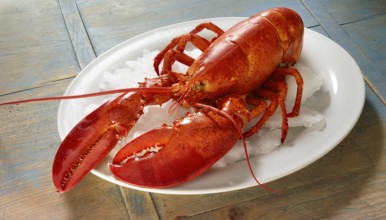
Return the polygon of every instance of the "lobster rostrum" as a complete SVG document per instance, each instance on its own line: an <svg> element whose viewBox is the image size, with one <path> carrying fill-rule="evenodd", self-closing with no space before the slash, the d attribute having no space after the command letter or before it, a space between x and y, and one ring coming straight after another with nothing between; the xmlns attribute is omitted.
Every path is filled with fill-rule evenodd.
<svg viewBox="0 0 386 220"><path fill-rule="evenodd" d="M132 140L118 152L109 166L112 173L118 178L127 183L142 187L160 188L176 186L195 178L207 170L219 159L231 149L240 138L244 139L256 133L279 106L282 114L282 131L281 142L285 140L288 127L287 118L298 116L300 107L303 81L301 75L293 66L298 60L302 49L304 26L301 17L291 9L283 8L273 8L251 17L236 24L225 32L212 23L202 23L190 32L174 39L154 58L154 67L158 77L146 79L136 88L114 91L123 93L104 104L88 115L76 125L63 141L56 154L52 171L54 184L59 192L66 192L76 186L96 164L110 152L121 138L125 136L143 113L143 107L150 105L161 105L171 99L175 100L170 111L180 107L192 107L196 110L175 121L172 126L164 124ZM286 76L293 76L298 86L296 99L292 111L288 113L284 104L287 92ZM194 59L183 52L189 42L203 52L198 58ZM186 73L180 73L173 71L172 67L175 62L179 62L189 67ZM205 29L214 32L216 36L212 39L206 39L198 34ZM81 96L59 97L35 99L32 101L92 96L98 93ZM258 118L257 123L246 130L247 123ZM162 62L162 69L158 68Z"/></svg>

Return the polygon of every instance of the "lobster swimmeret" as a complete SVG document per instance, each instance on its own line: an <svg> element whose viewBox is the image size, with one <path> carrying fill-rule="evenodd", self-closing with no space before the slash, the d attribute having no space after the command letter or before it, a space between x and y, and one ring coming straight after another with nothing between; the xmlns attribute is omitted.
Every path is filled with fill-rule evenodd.
<svg viewBox="0 0 386 220"><path fill-rule="evenodd" d="M175 100L170 111L180 107L195 107L196 111L176 120L172 125L163 125L146 133L131 141L118 152L110 165L111 172L118 178L127 183L143 187L161 188L175 186L193 179L207 170L219 159L231 149L240 138L244 139L256 133L279 106L282 113L282 131L281 142L285 140L288 127L287 118L298 116L301 102L303 80L298 71L292 67L298 60L302 49L304 28L301 17L295 12L286 8L273 8L251 17L238 23L225 32L212 23L202 23L190 32L174 39L154 58L154 67L158 77L145 80L139 84L139 88L133 88L114 99L107 102L91 113L78 123L63 141L58 150L53 165L53 180L58 192L66 192L76 186L96 164L106 156L122 137L126 136L143 112L144 107L150 105L161 105L171 99ZM285 79L288 75L293 76L298 86L296 99L292 111L288 113L284 103L287 92ZM188 41L203 52L196 60L183 53ZM176 62L183 63L189 67L186 73L173 72L172 65ZM206 39L198 34L204 29L208 29L217 35L212 39ZM246 123L261 116L253 127L243 133ZM163 67L159 69L161 62ZM59 99L64 97L50 98Z"/></svg>

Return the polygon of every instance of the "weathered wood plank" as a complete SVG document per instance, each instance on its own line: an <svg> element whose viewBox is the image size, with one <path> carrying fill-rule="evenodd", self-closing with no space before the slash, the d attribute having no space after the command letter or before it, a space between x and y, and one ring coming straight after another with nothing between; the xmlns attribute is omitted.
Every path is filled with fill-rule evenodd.
<svg viewBox="0 0 386 220"><path fill-rule="evenodd" d="M386 5L384 0L374 0L370 1L366 0L338 0L340 1L332 0L320 0L319 2L325 7L339 24L344 24L353 22L374 17L378 15L386 14Z"/></svg>
<svg viewBox="0 0 386 220"><path fill-rule="evenodd" d="M371 71L371 69L363 68L366 76L369 82L372 86L375 91L380 95L386 105L386 61L385 63L386 57L386 37L385 39L386 31L384 28L378 28L381 27L386 27L386 14L376 17L347 24L342 26L342 27L348 34L353 41L359 46L362 53L370 60L371 64L376 71Z"/></svg>
<svg viewBox="0 0 386 220"><path fill-rule="evenodd" d="M58 5L57 0L48 0L20 1L6 0L1 2L0 25L0 64L1 70L0 95L7 94L21 90L37 87L53 81L69 78L74 76L74 72L78 70L78 65L74 62L75 58L68 36Z"/></svg>
<svg viewBox="0 0 386 220"><path fill-rule="evenodd" d="M237 191L223 193L219 193L203 195L190 195L186 196L176 195L165 195L152 193L152 197L154 202L156 206L157 211L161 219L169 219L188 218L205 213L213 212L216 210L236 204L245 202L264 197L265 196L270 194L257 186L246 189ZM275 183L271 183L266 185L277 190L279 186Z"/></svg>
<svg viewBox="0 0 386 220"><path fill-rule="evenodd" d="M386 89L385 85L386 77L383 73L374 67L372 62L370 58L366 56L366 55L359 46L343 28L335 21L331 15L322 4L318 1L303 0L306 6L315 17L316 17L320 24L330 37L348 51L351 55L356 61L360 67L365 77L366 81L376 93L382 101L382 102L386 104Z"/></svg>
<svg viewBox="0 0 386 220"><path fill-rule="evenodd" d="M385 196L384 192L385 188L386 179L378 177L380 182L375 185L367 186L366 183L370 175L366 172L374 168L370 168L356 171L347 175L335 177L323 180L323 182L316 182L286 191L284 195L279 196L269 195L265 197L249 201L243 203L239 203L216 210L193 216L188 219L358 219L380 219L386 216L384 209L385 205L380 198ZM362 195L369 195L365 200ZM380 194L375 193L380 191ZM372 202L375 200L379 202Z"/></svg>
<svg viewBox="0 0 386 220"><path fill-rule="evenodd" d="M80 13L95 50L98 55L129 38L153 29L168 25L190 20L212 17L243 16L247 17L269 8L279 6L292 8L297 11L303 16L307 27L319 25L305 8L300 1L287 1L281 0L267 1L259 0L261 1L251 0L240 2L230 0L222 1L213 0L209 1L197 0L199 1L179 1L177 0L153 2L155 1L134 1L116 0L107 2L102 0L96 0L90 1L78 0L77 3Z"/></svg>
<svg viewBox="0 0 386 220"><path fill-rule="evenodd" d="M311 27L310 29L324 35L324 36L328 37L328 35L324 29L320 26L314 26L316 27Z"/></svg>
<svg viewBox="0 0 386 220"><path fill-rule="evenodd" d="M154 219L154 220L159 218L158 214L153 202L152 197L150 193L126 188L125 187L121 187L121 193L123 194L123 198L125 202L130 218L134 220L143 220Z"/></svg>
<svg viewBox="0 0 386 220"><path fill-rule="evenodd" d="M85 29L77 7L75 1L76 0L59 0L60 5L62 14L66 24L67 30L69 34L79 65L82 69L92 61L96 58L94 50L88 37L87 31Z"/></svg>
<svg viewBox="0 0 386 220"><path fill-rule="evenodd" d="M189 219L244 219L269 218L302 219L323 218L332 219L385 218L386 154L386 107L367 86L366 104L358 123L350 134L331 152L313 164L291 175L267 185L285 192L281 195L270 194L257 187L233 192L196 196L182 196L147 193L122 188L90 175L70 193L56 194L51 182L51 162L60 141L56 131L57 102L31 104L0 108L0 120L2 124L0 131L0 211L0 219L156 219L176 219L185 217ZM123 40L153 28L192 19L222 16L247 16L266 7L281 5L295 7L307 18L306 25L324 34L336 37L342 44L351 48L349 44L353 42L357 56L366 63L359 63L366 72L375 68L366 46L383 58L384 54L373 42L365 42L370 38L376 42L382 30L371 30L367 33L354 25L362 25L372 28L369 22L382 23L383 16L359 16L362 21L340 26L334 13L330 11L331 1L325 1L328 6L305 0L305 4L323 25L321 27L299 1L247 1L242 3L227 1L189 1L152 2L151 8L147 2L106 1L102 0L89 1L79 0L75 6L73 0L59 0L64 19L60 19L60 8L58 2L34 0L27 2L9 1L0 2L0 64L2 68L0 85L11 85L4 90L0 90L0 102L39 96L61 95L68 85L71 78L92 59L92 46L96 46L98 55ZM83 46L81 42L87 42L88 35L82 31L88 32L93 45ZM35 24L44 26L33 30ZM17 74L11 79L9 71ZM372 83L374 78L368 78L367 82ZM53 25L46 20L53 19ZM82 20L85 24L82 30ZM61 25L55 25L59 20ZM380 40L381 47L384 42Z"/></svg>
<svg viewBox="0 0 386 220"><path fill-rule="evenodd" d="M350 36L350 38L354 40L354 42L361 46L361 48L367 56L376 66L381 65L386 65L384 61L386 60L386 53L384 52L386 48L386 40L385 36L386 34L386 30L378 28L382 26L386 26L386 14L369 19L359 21L344 25L341 26ZM384 72L384 69L385 66L380 66Z"/></svg>

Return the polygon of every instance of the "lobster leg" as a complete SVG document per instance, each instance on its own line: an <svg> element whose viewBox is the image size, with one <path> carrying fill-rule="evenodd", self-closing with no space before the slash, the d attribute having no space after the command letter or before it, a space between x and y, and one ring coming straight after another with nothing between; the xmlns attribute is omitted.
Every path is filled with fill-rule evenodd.
<svg viewBox="0 0 386 220"><path fill-rule="evenodd" d="M294 77L297 84L297 92L294 107L293 105L293 110L287 114L287 117L294 117L299 115L299 112L301 104L303 87L303 79L301 75L297 69L293 68L278 68L275 72L273 76L274 79L285 82L284 81L286 76L290 76Z"/></svg>
<svg viewBox="0 0 386 220"><path fill-rule="evenodd" d="M244 133L244 137L249 137L256 133L272 115L276 110L279 105L282 113L282 131L281 142L283 143L285 139L287 133L288 127L288 117L296 117L299 113L302 95L303 80L300 74L297 69L291 68L277 68L277 69L271 78L263 85L264 89L258 89L255 94L271 101L270 105L268 106L267 110L259 121L251 129ZM292 76L295 78L297 85L297 93L295 103L292 112L288 113L285 106L285 101L287 94L287 85L284 78L288 75ZM255 108L262 108L263 104L259 103Z"/></svg>
<svg viewBox="0 0 386 220"><path fill-rule="evenodd" d="M251 136L260 130L260 129L265 123L274 113L279 105L279 101L276 93L268 90L266 89L258 89L255 93L257 96L270 100L270 104L266 108L266 110L260 120L251 128L246 132L244 133L244 137L249 137ZM264 105L260 103L259 105L254 108L259 108Z"/></svg>
<svg viewBox="0 0 386 220"><path fill-rule="evenodd" d="M120 150L116 155L110 167L111 172L118 178L130 184L143 187L162 188L174 186L186 182L195 178L207 170L219 159L232 148L239 139L241 134L238 129L243 127L244 123L243 119L235 115L231 116L234 120L224 117L219 111L226 111L231 108L229 102L223 102L227 106L222 110L191 113L187 115L183 118L175 121L173 126L164 125L160 128L152 130L133 140ZM244 104L245 111L240 112L248 112Z"/></svg>
<svg viewBox="0 0 386 220"><path fill-rule="evenodd" d="M190 33L173 40L178 41L177 49L170 49L164 53L164 56L162 57L163 61L163 67L160 75L163 75L169 73L172 69L172 65L173 65L175 61L177 61L188 66L190 66L195 60L191 57L183 53L185 49L186 43L190 42L202 51L204 51L209 47L210 43L208 40L197 35ZM156 56L154 64L156 65L157 60L160 57Z"/></svg>
<svg viewBox="0 0 386 220"><path fill-rule="evenodd" d="M210 22L206 22L208 23L202 23L200 24L194 29L190 32L181 36L174 38L154 59L154 68L157 74L159 74L159 66L162 60L166 59L166 55L168 51L173 50L177 45L177 50L181 52L183 52L185 48L187 43L190 42L195 46L202 51L204 51L209 47L210 43L214 41L218 36L223 35L224 31L212 23ZM206 40L206 39L198 35L197 34L203 30L207 29L217 34L217 36L215 37L210 41ZM165 74L168 69L167 70L164 65L164 67L160 75Z"/></svg>
<svg viewBox="0 0 386 220"><path fill-rule="evenodd" d="M269 80L263 85L272 91L274 91L277 95L278 104L279 104L282 116L282 128L281 143L283 143L286 137L288 129L288 123L287 112L285 104L285 100L287 95L287 92L288 88L286 82L282 81L274 81Z"/></svg>
<svg viewBox="0 0 386 220"><path fill-rule="evenodd" d="M248 96L246 100L248 104L249 104L255 107L250 111L249 118L249 120L256 118L261 114L266 111L268 105L267 104L265 101L257 97Z"/></svg>
<svg viewBox="0 0 386 220"><path fill-rule="evenodd" d="M175 61L177 61L188 66L190 66L194 61L195 60L191 57L177 50L169 50L165 55L165 57L163 63L163 68L161 74L162 75L167 74L172 72L172 67ZM184 74L179 74L182 75Z"/></svg>

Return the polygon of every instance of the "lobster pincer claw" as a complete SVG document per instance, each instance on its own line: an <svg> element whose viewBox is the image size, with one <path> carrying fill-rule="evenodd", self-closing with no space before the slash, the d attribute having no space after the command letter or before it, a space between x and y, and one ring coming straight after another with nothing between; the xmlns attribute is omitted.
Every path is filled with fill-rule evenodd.
<svg viewBox="0 0 386 220"><path fill-rule="evenodd" d="M114 147L120 138L126 136L128 132L134 125L137 120L143 112L143 101L140 93L129 93L123 94L112 100L105 103L80 121L67 136L59 147L54 160L52 172L54 184L58 192L65 192L70 190L77 185L96 164L104 158Z"/></svg>
<svg viewBox="0 0 386 220"><path fill-rule="evenodd" d="M228 119L216 112L210 111L202 112L190 113L183 118L175 121L173 126L164 125L160 128L154 129L138 137L130 142L117 153L110 167L111 172L117 177L123 181L132 185L148 188L163 188L175 186L193 179L209 169L212 165L232 148L238 140L240 136L234 124Z"/></svg>

